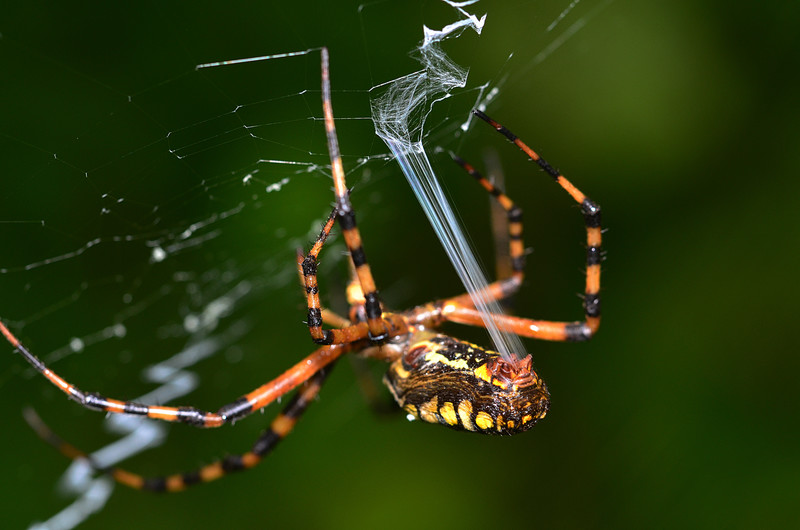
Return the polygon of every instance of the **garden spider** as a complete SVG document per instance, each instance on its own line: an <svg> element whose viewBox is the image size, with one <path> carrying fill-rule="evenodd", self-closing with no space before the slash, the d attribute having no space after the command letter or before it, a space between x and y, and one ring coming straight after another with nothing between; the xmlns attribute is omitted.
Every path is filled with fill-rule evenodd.
<svg viewBox="0 0 800 530"><path fill-rule="evenodd" d="M543 381L532 369L531 358L505 360L499 354L433 331L447 321L483 327L483 320L468 294L425 304L401 313L384 311L365 254L347 189L332 113L327 49L321 48L323 112L334 184L335 206L313 247L305 256L299 253L297 267L307 294L308 325L312 339L321 347L273 380L213 412L186 406L178 407L150 405L114 399L83 391L51 371L0 322L0 331L16 350L41 374L72 399L88 409L143 416L205 428L218 427L256 412L297 387L298 391L246 454L235 455L188 473L150 479L118 468L97 469L111 475L115 480L130 487L156 491L179 491L195 483L212 481L228 473L256 466L292 429L300 416L318 393L333 363L345 353L353 352L392 363L383 380L401 407L410 415L427 422L443 424L451 428L489 434L513 434L527 430L546 415L549 407L549 394ZM498 326L521 336L556 341L580 341L590 339L600 324L600 272L601 250L600 208L517 137L477 109L474 113L515 144L547 173L581 206L587 233L586 281L584 301L585 320L574 322L540 321L500 314L492 315ZM338 222L349 250L352 278L348 292L349 320L321 307L317 279L317 259L334 224ZM499 300L516 293L523 280L524 255L521 211L508 197L464 161L453 158L484 187L507 212L512 276L490 283L483 294L489 299ZM30 409L24 415L36 432L70 458L90 457L57 437Z"/></svg>

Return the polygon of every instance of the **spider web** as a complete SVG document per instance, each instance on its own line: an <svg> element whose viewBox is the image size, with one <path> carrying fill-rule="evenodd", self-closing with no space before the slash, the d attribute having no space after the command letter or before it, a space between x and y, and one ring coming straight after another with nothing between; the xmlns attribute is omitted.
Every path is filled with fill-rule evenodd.
<svg viewBox="0 0 800 530"><path fill-rule="evenodd" d="M311 349L294 264L296 248L309 248L329 210L332 197L319 94L319 46L331 48L334 112L345 164L368 254L388 305L403 308L462 290L420 216L386 146L375 136L370 114L371 90L418 68L408 53L422 38L422 26L441 28L459 17L451 5L430 1L411 11L405 3L378 2L334 8L326 4L255 8L229 5L188 13L175 6L95 7L88 11L7 7L0 48L4 64L2 142L3 193L0 197L0 292L4 293L0 317L45 363L85 390L156 403L190 402L213 409L279 373ZM521 12L489 3L470 7L488 14L486 34L448 43L447 51L458 64L471 69L466 87L432 109L426 120L424 144L435 148L460 150L469 136L463 121L477 100L488 104L545 60L589 20L601 4L575 1L530 7L528 28L515 27L511 39L502 33ZM32 404L56 430L86 449L98 448L97 415L79 411L14 357L0 368L6 418L12 418L7 447L28 445L33 438L18 418L23 405ZM95 479L77 463L64 487L78 495L71 512L51 496L49 478L8 516L13 521L50 520L50 527L69 528L102 507L112 488L105 478ZM161 442L167 434L162 425L117 417L107 420L113 444L95 454L100 462L110 464ZM335 237L323 252L320 275L325 304L343 308L344 247ZM33 477L42 471L26 459L5 464L34 491ZM206 446L203 454L161 467L174 471L196 467L199 459L221 454ZM197 69L199 64L267 55L271 58L231 66ZM202 437L227 448L230 435L211 433ZM261 425L241 436L249 440ZM475 213L476 225L487 218ZM179 444L194 437L179 435Z"/></svg>

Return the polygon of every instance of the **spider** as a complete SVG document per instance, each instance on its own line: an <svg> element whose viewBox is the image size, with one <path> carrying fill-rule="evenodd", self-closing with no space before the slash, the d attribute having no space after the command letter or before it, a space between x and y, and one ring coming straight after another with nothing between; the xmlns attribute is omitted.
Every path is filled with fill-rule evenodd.
<svg viewBox="0 0 800 530"><path fill-rule="evenodd" d="M60 439L29 408L24 415L37 434L70 458L85 458L96 468L128 487L156 491L178 491L196 483L212 481L232 472L254 467L286 437L317 394L335 361L348 351L391 363L383 380L400 406L412 417L428 422L477 433L508 435L526 431L547 415L550 397L544 382L532 369L531 357L505 359L498 353L434 331L446 321L483 327L482 317L467 294L428 303L403 312L389 312L384 309L365 254L345 180L331 105L328 50L321 48L322 104L334 186L335 206L311 250L305 255L298 251L297 267L307 298L309 332L318 349L273 380L210 413L191 406L171 407L119 400L84 391L59 376L31 353L2 322L0 330L12 346L41 374L74 401L91 410L135 415L207 428L229 424L259 410L298 387L298 391L247 452L225 458L191 472L150 479L116 467L102 469L83 452ZM496 129L542 168L581 206L587 234L586 281L583 305L585 314L583 321L563 322L530 319L500 314L492 315L498 326L521 336L554 341L584 341L595 335L600 323L600 277L601 243L600 208L510 131L477 109L473 114ZM344 318L321 306L317 278L317 259L335 223L341 228L349 252L352 279L348 288L349 318ZM488 285L483 295L494 300L510 297L523 283L525 254L522 239L522 210L470 165L454 155L455 161L478 181L507 213L512 273Z"/></svg>

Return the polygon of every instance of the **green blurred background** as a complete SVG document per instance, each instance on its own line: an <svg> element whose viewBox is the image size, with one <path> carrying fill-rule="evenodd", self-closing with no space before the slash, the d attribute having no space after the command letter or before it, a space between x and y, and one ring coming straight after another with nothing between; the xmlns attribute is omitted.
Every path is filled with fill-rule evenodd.
<svg viewBox="0 0 800 530"><path fill-rule="evenodd" d="M502 159L508 191L526 210L526 243L533 248L526 285L514 302L515 314L569 320L580 316L582 229L578 210L512 147L481 124L459 137L454 128L476 97L474 87L489 80L501 90L488 109L603 206L606 241L602 332L589 344L526 344L552 393L552 412L532 431L513 438L486 438L374 415L358 390L352 368L343 362L291 437L258 469L174 495L158 496L117 487L107 506L83 527L477 528L489 525L546 528L788 528L800 525L797 333L790 329L796 307L798 156L798 3L583 1L550 32L547 28L571 2L547 0L539 2L482 2L470 10L489 14L483 36L466 33L447 50L470 71L471 90L442 104L431 120L431 144L458 151L480 166L489 147ZM331 50L335 113L341 118L368 117L366 89L417 68L406 54L421 38L421 24L439 27L455 19L453 11L433 2L327 3L216 3L55 6L26 2L0 7L2 82L0 232L0 316L35 351L82 388L123 398L151 391L141 370L203 339L220 339L219 353L194 366L202 387L179 401L212 409L267 380L311 351L293 265L295 246L308 245L330 207L330 182L323 174L255 162L262 158L326 163L318 106L318 55L196 73L198 63L328 46ZM357 168L359 156L384 153L367 120L340 120L340 136L366 249L387 305L402 308L459 292L457 280L394 163L376 161ZM0 369L3 527L18 528L51 516L71 501L56 491L66 460L37 440L21 419L21 407L32 404L60 434L84 448L93 450L115 439L102 428L102 416L69 403L8 349ZM148 475L183 471L248 447L278 407L213 433L174 426L166 444L128 460L125 467ZM493 259L487 197L442 156L435 163L490 271ZM341 307L346 270L338 237L323 256L322 287L333 307ZM187 332L186 321L244 282L248 286L206 335ZM242 140L242 122L260 122L257 142ZM126 336L103 340L100 331L121 321ZM80 354L61 355L74 336L86 344ZM486 341L479 331L447 328L470 340ZM153 262L153 241L170 253L163 262ZM180 234L197 222L198 246ZM281 191L266 194L264 187L289 176ZM253 185L242 186L242 176L258 168Z"/></svg>

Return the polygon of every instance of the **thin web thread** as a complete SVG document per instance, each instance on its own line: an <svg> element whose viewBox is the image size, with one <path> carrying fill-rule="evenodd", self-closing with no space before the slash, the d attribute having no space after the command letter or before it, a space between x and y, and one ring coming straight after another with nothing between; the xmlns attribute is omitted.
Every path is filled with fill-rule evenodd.
<svg viewBox="0 0 800 530"><path fill-rule="evenodd" d="M524 356L525 350L518 336L499 328L491 314L503 313L497 301L487 299L485 294L488 283L432 168L422 142L425 119L435 103L448 97L452 90L466 86L467 70L454 63L438 45L444 39L458 35L469 26L479 34L485 20L485 15L479 19L451 3L466 17L458 22L447 26L442 30L432 30L424 26L424 41L417 51L417 60L423 65L423 69L376 88L383 90L382 94L371 99L371 109L376 132L393 153L455 269L481 316L497 351L507 360L513 361L517 355Z"/></svg>

